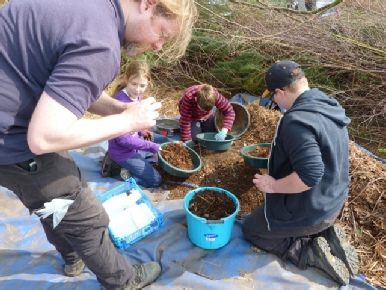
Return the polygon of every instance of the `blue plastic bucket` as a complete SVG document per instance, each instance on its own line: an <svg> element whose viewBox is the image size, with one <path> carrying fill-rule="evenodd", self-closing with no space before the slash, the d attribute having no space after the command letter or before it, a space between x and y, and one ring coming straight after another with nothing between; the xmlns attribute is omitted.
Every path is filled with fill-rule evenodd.
<svg viewBox="0 0 386 290"><path fill-rule="evenodd" d="M183 203L186 213L188 233L189 238L193 244L204 249L217 249L226 245L230 240L232 231L237 213L239 212L240 204L235 195L224 189L215 187L201 187L199 188L188 192L185 197ZM189 205L191 200L198 192L212 190L226 195L232 199L236 207L235 212L229 216L218 220L210 220L197 216L189 211Z"/></svg>

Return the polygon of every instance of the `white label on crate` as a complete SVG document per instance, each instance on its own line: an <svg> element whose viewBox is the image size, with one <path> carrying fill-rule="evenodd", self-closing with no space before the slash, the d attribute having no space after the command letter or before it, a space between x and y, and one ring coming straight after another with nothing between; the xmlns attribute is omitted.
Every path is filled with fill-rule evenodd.
<svg viewBox="0 0 386 290"><path fill-rule="evenodd" d="M207 241L215 241L218 236L219 235L213 234L204 234L205 237Z"/></svg>

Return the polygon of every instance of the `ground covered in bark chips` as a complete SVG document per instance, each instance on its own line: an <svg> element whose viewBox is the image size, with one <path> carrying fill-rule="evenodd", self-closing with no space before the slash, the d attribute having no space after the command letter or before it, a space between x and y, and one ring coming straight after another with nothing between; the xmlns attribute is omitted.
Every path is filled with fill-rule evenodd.
<svg viewBox="0 0 386 290"><path fill-rule="evenodd" d="M349 240L357 249L360 259L360 273L364 274L369 282L375 286L386 287L386 202L386 165L365 153L351 141L350 146L350 167L351 185L348 200L337 220L345 229ZM229 191L235 195L240 201L240 211L237 218L241 219L243 214L247 214L264 201L264 195L253 186L252 180L255 173L268 173L265 169L253 169L244 164L243 158L238 152L244 146L259 143L270 143L273 138L276 125L281 113L277 111L268 110L256 104L251 104L247 106L251 119L249 128L239 139L235 141L229 150L222 152L207 150L199 146L194 147L202 159L202 169L185 179L180 179L172 176L160 169L164 182L163 187L170 191L169 199L179 199L184 197L192 188L178 184L172 184L167 181L187 182L202 187L210 186L219 187ZM171 106L170 112L175 112ZM175 103L171 104L175 107Z"/></svg>

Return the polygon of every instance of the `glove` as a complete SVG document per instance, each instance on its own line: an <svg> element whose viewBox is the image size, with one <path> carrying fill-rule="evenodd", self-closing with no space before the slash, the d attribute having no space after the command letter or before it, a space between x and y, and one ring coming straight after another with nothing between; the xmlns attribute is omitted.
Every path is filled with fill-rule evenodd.
<svg viewBox="0 0 386 290"><path fill-rule="evenodd" d="M141 133L144 139L145 140L153 142L154 141L154 137L152 132L148 130L143 130L145 131L141 131L143 132Z"/></svg>
<svg viewBox="0 0 386 290"><path fill-rule="evenodd" d="M184 145L188 147L193 147L195 144L195 142L191 140L188 140L184 142Z"/></svg>
<svg viewBox="0 0 386 290"><path fill-rule="evenodd" d="M221 131L215 135L215 140L221 141L225 140L226 136L226 133L223 131Z"/></svg>

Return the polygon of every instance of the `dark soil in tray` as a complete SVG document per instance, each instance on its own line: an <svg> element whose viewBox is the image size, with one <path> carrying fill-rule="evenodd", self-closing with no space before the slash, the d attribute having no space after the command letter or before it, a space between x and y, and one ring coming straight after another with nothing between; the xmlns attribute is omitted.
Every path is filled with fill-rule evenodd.
<svg viewBox="0 0 386 290"><path fill-rule="evenodd" d="M229 216L235 212L236 206L232 199L225 194L212 190L205 190L195 194L191 200L189 204L189 211L198 216L204 218L208 220L219 220Z"/></svg>
<svg viewBox="0 0 386 290"><path fill-rule="evenodd" d="M256 146L255 149L252 150L247 153L247 155L254 157L262 157L264 158L269 157L270 153L270 149L271 148L267 147Z"/></svg>
<svg viewBox="0 0 386 290"><path fill-rule="evenodd" d="M193 170L194 168L190 151L182 144L184 143L182 143L178 142L165 145L160 152L161 155L164 160L175 167L184 170Z"/></svg>

